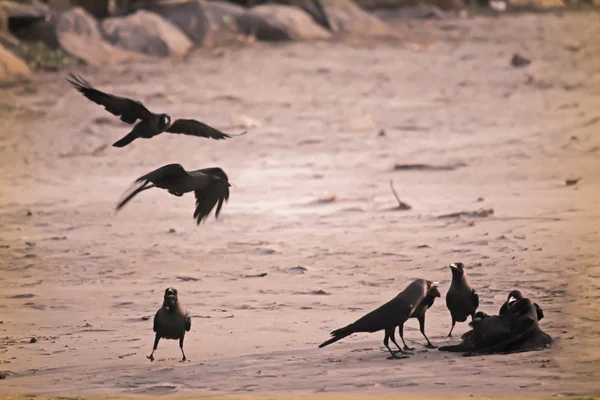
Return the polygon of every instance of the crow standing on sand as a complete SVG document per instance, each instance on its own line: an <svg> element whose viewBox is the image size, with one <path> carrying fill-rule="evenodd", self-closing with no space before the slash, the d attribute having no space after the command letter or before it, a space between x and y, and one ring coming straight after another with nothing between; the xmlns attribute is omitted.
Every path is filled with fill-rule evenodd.
<svg viewBox="0 0 600 400"><path fill-rule="evenodd" d="M439 284L438 282L434 282L431 286L431 288L425 297L413 312L409 318L417 318L419 322L420 331L427 341L427 345L424 347L431 348L437 348L429 340L425 333L425 314L428 309L432 306L434 302L436 297L441 297L441 295L438 288ZM415 350L407 346L404 338L403 329L404 323L399 325L399 334L404 346L404 350Z"/></svg>
<svg viewBox="0 0 600 400"><path fill-rule="evenodd" d="M499 315L505 315L508 311L515 303L523 298L522 293L518 290L512 290L508 295L507 300L501 307L499 311ZM536 310L538 321L544 318L544 314L542 309L537 303L533 303Z"/></svg>
<svg viewBox="0 0 600 400"><path fill-rule="evenodd" d="M166 114L155 114L147 109L141 102L134 100L105 93L94 88L81 77L70 74L71 79L66 80L88 99L102 106L113 115L119 116L122 121L129 124L135 124L137 120L140 120L126 136L113 144L114 147L124 147L137 138L144 138L148 139L164 132L210 138L218 140L240 135L246 133L245 131L238 135L229 135L196 120L190 119L178 119L171 123L171 117Z"/></svg>
<svg viewBox="0 0 600 400"><path fill-rule="evenodd" d="M117 205L116 210L119 210L136 195L141 192L155 187L168 190L169 193L179 197L188 192L194 191L196 199L196 208L194 213L194 217L199 225L202 220L207 217L216 205L215 218L218 218L223 202L228 200L229 196L229 188L228 177L222 169L218 168L208 168L191 171L187 171L179 164L168 164L153 171L137 179L135 183L138 186Z"/></svg>
<svg viewBox="0 0 600 400"><path fill-rule="evenodd" d="M449 265L452 272L452 282L446 296L446 303L447 307L450 312L452 320L452 327L447 337L451 337L452 331L456 322L465 322L469 315L473 319L476 311L479 306L479 297L475 290L470 285L466 276L463 263L458 262Z"/></svg>
<svg viewBox="0 0 600 400"><path fill-rule="evenodd" d="M178 301L178 294L176 289L170 287L165 290L163 304L155 315L153 325L153 331L156 333L152 353L147 358L154 362L153 355L157 348L159 342L161 338L168 339L179 340L179 344L183 357L182 361L186 361L186 357L183 348L185 333L190 331L191 327L191 318Z"/></svg>
<svg viewBox="0 0 600 400"><path fill-rule="evenodd" d="M400 353L408 354L396 343L395 336L395 328L403 324L411 315L431 290L437 290L437 286L430 281L422 279L417 279L407 286L405 290L400 293L392 300L347 326L333 331L331 333L332 338L318 346L321 348L338 341L354 333L363 332L373 332L384 330L385 336L383 341L384 345L390 353L392 358L405 358L403 357L398 357L391 349L388 344L390 338L399 350Z"/></svg>

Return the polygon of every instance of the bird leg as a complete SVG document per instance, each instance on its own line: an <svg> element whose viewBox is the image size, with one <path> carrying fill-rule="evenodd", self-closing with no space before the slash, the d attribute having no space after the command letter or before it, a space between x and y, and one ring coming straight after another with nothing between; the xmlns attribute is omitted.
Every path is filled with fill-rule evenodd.
<svg viewBox="0 0 600 400"><path fill-rule="evenodd" d="M385 329L385 334L384 341L383 341L386 348L387 348L391 355L388 359L397 359L408 358L408 356L398 356L393 352L389 346L389 339L394 333L395 327L391 329ZM392 342L396 343L394 338ZM395 345L399 348L400 348L397 344Z"/></svg>
<svg viewBox="0 0 600 400"><path fill-rule="evenodd" d="M184 352L183 347L184 336L182 336L179 341L179 345L183 356L182 360L183 362L187 360L187 359Z"/></svg>
<svg viewBox="0 0 600 400"><path fill-rule="evenodd" d="M425 315L423 314L422 316L418 318L419 323L421 332L427 341L427 345L425 347L433 349L436 348L429 340L425 333Z"/></svg>
<svg viewBox="0 0 600 400"><path fill-rule="evenodd" d="M453 318L452 320L452 326L450 331L448 335L446 336L448 337L452 337L451 333L452 333L454 327L456 322Z"/></svg>
<svg viewBox="0 0 600 400"><path fill-rule="evenodd" d="M414 348L412 348L408 347L404 339L403 334L403 324L402 324L400 325L399 326L399 335L402 341L404 346L404 350L414 350Z"/></svg>
<svg viewBox="0 0 600 400"><path fill-rule="evenodd" d="M153 355L154 351L156 351L160 338L159 334L158 333L155 335L155 339L152 353L148 356L146 357L152 362L154 361L154 357Z"/></svg>

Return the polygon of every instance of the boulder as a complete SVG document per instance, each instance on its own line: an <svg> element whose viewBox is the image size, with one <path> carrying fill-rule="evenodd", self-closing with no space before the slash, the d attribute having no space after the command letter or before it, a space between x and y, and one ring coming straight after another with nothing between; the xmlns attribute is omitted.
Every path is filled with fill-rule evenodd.
<svg viewBox="0 0 600 400"><path fill-rule="evenodd" d="M192 41L196 46L209 46L233 42L239 33L238 20L244 14L245 9L239 6L233 4L215 1L207 2L200 0L193 0L191 1L177 1L158 3L150 7L150 10L158 14L175 25L185 33Z"/></svg>
<svg viewBox="0 0 600 400"><path fill-rule="evenodd" d="M342 36L370 38L393 38L397 37L396 33L391 28L391 27L381 20L358 6L352 0L323 0L324 8L332 28L332 31L338 35Z"/></svg>
<svg viewBox="0 0 600 400"><path fill-rule="evenodd" d="M32 73L29 67L25 62L10 51L5 48L4 46L0 45L0 79L4 79L8 76L12 76L16 75L21 76L28 76Z"/></svg>
<svg viewBox="0 0 600 400"><path fill-rule="evenodd" d="M513 10L526 10L543 11L566 7L563 0L509 0L509 7Z"/></svg>
<svg viewBox="0 0 600 400"><path fill-rule="evenodd" d="M102 28L106 39L115 46L128 50L155 56L164 57L171 56L182 57L187 54L193 45L189 38L177 27L157 14L144 10L139 10L133 14L123 17L110 18L106 19L102 22Z"/></svg>
<svg viewBox="0 0 600 400"><path fill-rule="evenodd" d="M90 14L80 7L76 7L61 14L56 18L56 36L61 48L70 54L90 65L99 65L133 59L140 58L138 54L125 50L113 46L104 40L97 22Z"/></svg>
<svg viewBox="0 0 600 400"><path fill-rule="evenodd" d="M242 31L246 34L253 35L259 40L269 41L304 40L314 40L327 39L331 38L331 34L324 28L316 23L310 15L301 9L295 7L277 4L266 4L260 6L254 7L246 12L240 19L239 24Z"/></svg>
<svg viewBox="0 0 600 400"><path fill-rule="evenodd" d="M12 31L28 26L34 22L47 18L50 14L50 10L48 6L38 1L34 1L31 3L27 3L12 1L0 1L0 25L6 24L6 28Z"/></svg>

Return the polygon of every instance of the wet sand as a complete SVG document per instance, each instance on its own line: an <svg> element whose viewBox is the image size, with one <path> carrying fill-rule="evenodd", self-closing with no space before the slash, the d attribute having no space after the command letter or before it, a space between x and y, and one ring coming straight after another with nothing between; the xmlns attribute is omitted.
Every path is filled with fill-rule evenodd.
<svg viewBox="0 0 600 400"><path fill-rule="evenodd" d="M488 395L597 393L600 367L599 296L600 167L600 16L596 14L546 14L455 21L398 23L407 40L400 43L313 43L197 51L186 61L155 61L117 66L104 70L84 68L77 71L101 90L138 98L153 110L199 119L233 133L249 128L248 135L223 142L165 134L118 150L109 146L128 131L118 120L68 86L62 74L45 74L26 84L1 88L0 185L0 294L0 369L9 373L0 386L0 394L74 395L212 395L344 393L365 394ZM438 280L444 297L451 277L447 264L462 261L481 299L480 310L495 314L509 291L517 287L545 309L541 328L557 340L551 349L519 354L468 358L426 349L416 321L406 323L405 338L417 349L410 359L390 361L382 344L383 333L354 335L323 349L316 348L332 330L346 325L393 297L415 278ZM142 193L116 215L113 206L135 178L173 161L189 169L220 166L229 174L232 194L219 219L195 227L193 195L176 197L158 189ZM152 319L168 286L175 286L194 320L185 347L189 362L181 363L176 341L162 341L151 364L146 358L153 344ZM427 313L426 333L435 345L457 342L469 326L458 323L453 340L446 337L451 321L442 296ZM439 218L447 213L494 209L488 217ZM517 70L508 64L515 51L533 59L532 65ZM417 163L448 167L415 171L394 170L394 165ZM396 211L389 181L412 210ZM565 179L583 177L577 185L565 186Z"/></svg>

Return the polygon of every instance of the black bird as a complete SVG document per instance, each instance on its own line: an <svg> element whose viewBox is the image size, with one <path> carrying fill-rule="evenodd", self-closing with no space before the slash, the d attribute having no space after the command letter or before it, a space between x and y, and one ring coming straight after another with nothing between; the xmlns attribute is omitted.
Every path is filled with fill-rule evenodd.
<svg viewBox="0 0 600 400"><path fill-rule="evenodd" d="M152 353L147 358L154 362L153 354L156 350L161 338L175 340L179 339L179 344L183 357L182 361L186 361L186 357L183 348L185 333L190 331L191 327L191 318L178 301L178 294L176 289L170 287L165 290L163 304L154 316L153 329L155 333L155 338Z"/></svg>
<svg viewBox="0 0 600 400"><path fill-rule="evenodd" d="M137 179L134 185L135 189L129 194L117 205L116 210L119 210L136 195L141 192L155 187L168 190L169 193L179 197L188 192L194 191L196 199L196 208L194 213L194 217L199 225L202 220L207 217L216 205L215 218L218 218L223 202L229 200L229 188L228 177L222 169L218 168L208 168L191 171L187 171L179 164L168 164L153 171Z"/></svg>
<svg viewBox="0 0 600 400"><path fill-rule="evenodd" d="M388 344L390 338L399 350L400 353L408 354L396 343L395 336L395 328L405 322L432 289L433 283L422 279L417 279L407 286L405 290L400 293L393 299L349 325L331 332L332 338L318 346L321 348L338 341L354 333L363 332L367 332L371 333L381 330L385 330L385 336L383 341L384 345L390 353L392 358L400 358L390 348Z"/></svg>
<svg viewBox="0 0 600 400"><path fill-rule="evenodd" d="M438 282L434 282L431 286L431 288L425 297L411 315L410 318L417 318L419 322L420 330L423 335L427 341L427 345L424 347L431 348L437 348L429 340L425 333L425 314L428 309L432 306L434 302L436 297L441 297L441 295L438 288L439 284ZM403 336L403 329L404 323L399 325L399 334L402 340L404 346L404 350L415 350L407 346Z"/></svg>
<svg viewBox="0 0 600 400"><path fill-rule="evenodd" d="M543 348L552 343L553 339L540 329L536 307L528 298L522 298L513 302L504 315L490 316L482 312L477 312L476 316L470 324L474 328L465 333L460 344L440 347L439 351L464 352L466 356L490 354L504 354L534 350Z"/></svg>
<svg viewBox="0 0 600 400"><path fill-rule="evenodd" d="M141 102L134 100L105 93L94 88L85 80L81 77L70 74L71 79L65 79L88 99L102 106L113 115L119 116L122 121L128 124L135 124L137 120L140 120L126 136L113 144L114 147L124 147L137 138L144 138L148 139L164 132L210 138L219 140L241 135L246 133L245 131L237 135L229 135L196 120L190 119L178 119L171 123L171 117L167 114L155 114L147 109Z"/></svg>
<svg viewBox="0 0 600 400"><path fill-rule="evenodd" d="M507 313L510 308L519 300L523 299L522 293L518 290L512 290L508 295L507 300L501 307L499 311L499 315L503 315ZM540 321L544 316L543 310L537 303L533 303L536 310L538 321Z"/></svg>
<svg viewBox="0 0 600 400"><path fill-rule="evenodd" d="M452 327L447 337L450 337L456 322L465 322L468 316L474 317L476 311L479 306L479 297L475 290L470 285L466 276L463 263L458 262L449 265L452 272L452 282L446 296L446 305L450 312L452 320Z"/></svg>

